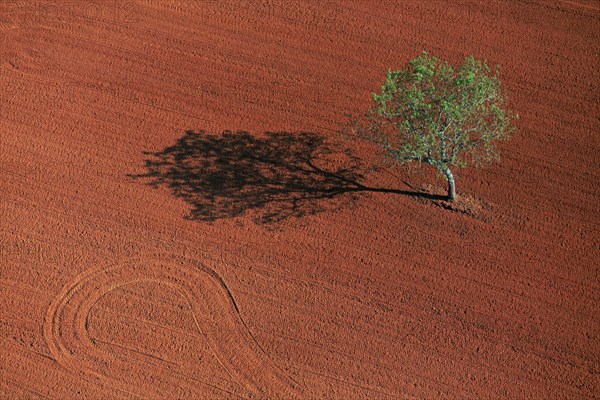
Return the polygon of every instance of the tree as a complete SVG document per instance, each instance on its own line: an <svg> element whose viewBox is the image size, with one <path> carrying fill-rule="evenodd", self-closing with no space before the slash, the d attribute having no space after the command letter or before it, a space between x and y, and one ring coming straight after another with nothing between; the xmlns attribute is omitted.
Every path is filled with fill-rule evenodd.
<svg viewBox="0 0 600 400"><path fill-rule="evenodd" d="M429 164L445 176L448 184L448 200L453 201L456 195L453 167L479 166L497 159L495 141L507 139L514 129L510 122L519 117L506 108L507 98L501 88L498 69L492 72L486 63L469 56L456 69L423 51L421 56L409 61L401 71L388 71L380 93L373 93L374 106L364 115L352 119L351 133L378 145L387 159L402 165L413 162Z"/></svg>

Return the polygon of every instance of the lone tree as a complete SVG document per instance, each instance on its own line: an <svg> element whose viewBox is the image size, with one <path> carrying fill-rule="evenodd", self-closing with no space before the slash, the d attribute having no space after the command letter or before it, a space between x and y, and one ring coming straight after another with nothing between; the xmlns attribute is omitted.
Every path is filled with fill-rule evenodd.
<svg viewBox="0 0 600 400"><path fill-rule="evenodd" d="M448 184L448 200L452 201L456 198L455 183L451 168L488 163L498 158L494 145L494 141L507 139L514 128L510 122L518 116L506 108L506 97L501 89L501 84L498 78L498 68L492 73L486 63L469 56L455 69L447 63L425 53L412 60L400 71L388 71L380 93L373 93L374 106L362 116L352 119L351 132L374 143L382 149L387 159L402 165L413 162L424 163L433 166L446 177Z"/></svg>

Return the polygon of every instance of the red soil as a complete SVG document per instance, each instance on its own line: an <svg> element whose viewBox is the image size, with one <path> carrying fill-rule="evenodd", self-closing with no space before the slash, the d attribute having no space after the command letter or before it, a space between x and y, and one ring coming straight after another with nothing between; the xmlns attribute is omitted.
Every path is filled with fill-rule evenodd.
<svg viewBox="0 0 600 400"><path fill-rule="evenodd" d="M600 12L597 1L335 1L331 2L274 0L265 2L113 3L0 3L0 255L1 325L0 397L9 398L247 398L251 397L358 398L588 399L600 397L600 257L598 172ZM201 203L203 213L193 213L206 193L183 175L187 164L154 165L155 176L147 177L160 154L178 164L170 149L191 130L223 139L222 131L247 131L254 146L266 144L264 132L310 132L332 139L344 114L364 110L388 67L398 67L424 50L455 63L468 54L502 66L502 80L520 117L518 135L501 146L502 162L486 169L457 171L457 188L462 200L449 209L436 199L411 196L411 186L437 192L444 184L428 171L421 175L386 169L362 174L361 183L390 191L354 191L290 204L279 198L274 209L248 204L262 193L241 192L218 218L209 218L219 203ZM317 167L330 171L349 161L329 153ZM302 174L302 183L327 184L327 176L313 169ZM200 179L201 160L196 157L187 172ZM282 216L278 222L263 224L266 211Z"/></svg>

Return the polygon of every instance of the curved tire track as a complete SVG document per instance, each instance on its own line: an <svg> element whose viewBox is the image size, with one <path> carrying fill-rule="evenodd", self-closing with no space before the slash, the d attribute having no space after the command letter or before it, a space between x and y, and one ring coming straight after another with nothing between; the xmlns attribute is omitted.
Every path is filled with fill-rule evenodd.
<svg viewBox="0 0 600 400"><path fill-rule="evenodd" d="M233 380L248 391L253 397L266 398L300 398L299 385L273 364L254 338L241 318L236 304L228 288L216 272L202 265L186 266L183 261L149 260L137 260L132 262L105 268L93 268L82 273L62 289L48 309L44 323L44 336L55 359L66 368L78 372L134 396L145 395L139 392L141 387L148 387L148 382L144 385L131 381L129 376L114 377L115 371L127 371L137 378L145 373L134 372L135 366L118 356L98 348L88 334L88 318L91 310L101 298L118 288L136 283L147 282L165 285L175 290L185 298L191 308L196 327L208 343L214 355ZM175 385L181 380L173 378Z"/></svg>

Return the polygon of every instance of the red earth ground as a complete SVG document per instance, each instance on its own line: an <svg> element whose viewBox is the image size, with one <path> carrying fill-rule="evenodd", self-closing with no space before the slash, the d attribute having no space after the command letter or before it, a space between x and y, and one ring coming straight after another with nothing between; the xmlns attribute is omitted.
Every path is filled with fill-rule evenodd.
<svg viewBox="0 0 600 400"><path fill-rule="evenodd" d="M600 12L598 1L305 1L271 0L216 2L1 2L0 7L0 292L0 398L146 398L581 399L600 398L599 97ZM370 169L372 153L356 144L333 140L346 114L366 110L388 67L398 68L423 50L456 64L469 54L499 66L513 109L521 115L516 136L500 146L502 161L486 169L457 171L458 206L451 207L427 194L443 190L443 181L428 171L417 175L393 168Z"/></svg>

